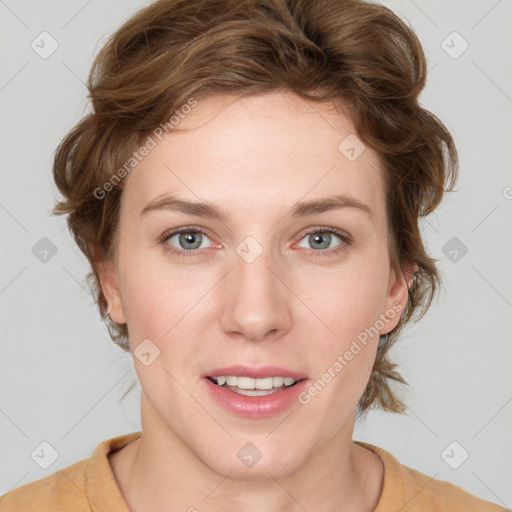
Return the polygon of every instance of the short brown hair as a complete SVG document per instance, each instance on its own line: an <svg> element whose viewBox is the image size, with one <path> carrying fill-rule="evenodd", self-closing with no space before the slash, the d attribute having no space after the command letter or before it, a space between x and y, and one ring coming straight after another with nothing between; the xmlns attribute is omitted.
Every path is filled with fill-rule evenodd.
<svg viewBox="0 0 512 512"><path fill-rule="evenodd" d="M393 412L404 412L405 406L390 388L391 380L407 384L390 360L388 352L406 323L424 316L441 281L434 259L426 253L417 221L437 208L445 191L453 190L458 170L457 153L450 133L434 115L419 105L418 97L426 83L426 61L421 45L413 31L390 10L382 5L356 0L159 0L145 7L124 23L108 40L95 59L87 83L93 109L67 135L56 150L53 167L54 179L64 199L56 204L54 214L68 214L68 226L78 245L88 259L92 269L87 278L102 317L114 342L129 352L128 325L111 322L99 280L97 262L115 257L121 196L124 180L112 178L146 136L192 98L198 99L213 94L257 94L288 89L310 101L336 101L347 110L360 139L379 154L384 175L391 267L398 272L401 264L417 265L417 269L410 287L407 305L398 324L378 350L376 360L366 388L358 404L358 415L375 406ZM108 182L108 193L98 200L98 192Z"/></svg>

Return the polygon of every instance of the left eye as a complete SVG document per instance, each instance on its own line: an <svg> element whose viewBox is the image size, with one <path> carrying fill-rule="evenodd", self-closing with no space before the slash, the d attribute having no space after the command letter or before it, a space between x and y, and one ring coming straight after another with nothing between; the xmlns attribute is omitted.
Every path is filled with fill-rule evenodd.
<svg viewBox="0 0 512 512"><path fill-rule="evenodd" d="M305 248L316 250L323 249L330 249L337 246L342 244L342 243L347 237L336 231L327 229L318 229L310 232L305 235L302 240L306 239L309 246ZM335 246L331 246L331 242L334 240L333 235L341 240L343 240Z"/></svg>

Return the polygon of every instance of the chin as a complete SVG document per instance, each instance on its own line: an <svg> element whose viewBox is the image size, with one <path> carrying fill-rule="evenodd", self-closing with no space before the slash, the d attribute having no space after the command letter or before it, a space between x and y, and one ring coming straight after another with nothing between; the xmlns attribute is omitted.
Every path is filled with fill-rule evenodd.
<svg viewBox="0 0 512 512"><path fill-rule="evenodd" d="M210 460L200 457L209 468L217 473L235 480L246 480L250 481L259 480L267 480L271 478L281 479L296 471L304 462L304 457L298 455L296 445L292 450L282 446L280 450L269 446L259 449L254 444L249 441L241 441L241 448L232 449L230 448L223 450L215 460ZM232 453L231 457L228 455Z"/></svg>

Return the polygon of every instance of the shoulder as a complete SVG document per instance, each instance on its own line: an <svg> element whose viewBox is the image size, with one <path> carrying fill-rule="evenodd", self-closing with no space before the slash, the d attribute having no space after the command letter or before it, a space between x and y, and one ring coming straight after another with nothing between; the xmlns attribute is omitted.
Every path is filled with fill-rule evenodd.
<svg viewBox="0 0 512 512"><path fill-rule="evenodd" d="M84 491L85 485L85 473L89 459L83 459L48 476L21 486L3 495L0 499L0 512L58 512L71 509L77 512L90 510Z"/></svg>
<svg viewBox="0 0 512 512"><path fill-rule="evenodd" d="M481 498L448 481L437 479L405 465L400 463L391 453L377 446L358 441L354 442L375 453L382 459L384 466L384 480L381 495L377 506L374 512L387 512L394 509L404 512L420 512L424 511L447 512L507 512L506 508Z"/></svg>
<svg viewBox="0 0 512 512"><path fill-rule="evenodd" d="M410 510L429 510L457 512L501 512L506 511L506 509L492 502L483 499L448 481L436 479L407 466L400 464L400 470L404 487L405 501L410 504Z"/></svg>
<svg viewBox="0 0 512 512"><path fill-rule="evenodd" d="M108 459L109 454L118 450L140 436L141 431L122 435L103 441L97 445L90 457L74 463L48 476L21 486L7 493L0 497L0 512L77 512L91 512L91 510L109 512L129 512L121 494Z"/></svg>

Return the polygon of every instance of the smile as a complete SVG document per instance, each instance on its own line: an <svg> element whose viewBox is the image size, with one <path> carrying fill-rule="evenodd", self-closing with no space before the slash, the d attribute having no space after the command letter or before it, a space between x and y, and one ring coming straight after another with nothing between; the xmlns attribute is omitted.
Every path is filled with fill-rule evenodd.
<svg viewBox="0 0 512 512"><path fill-rule="evenodd" d="M275 393L296 384L298 380L288 377L274 377L254 378L242 376L219 376L215 377L208 377L212 382L229 390L235 393L246 396L263 396Z"/></svg>
<svg viewBox="0 0 512 512"><path fill-rule="evenodd" d="M308 379L294 379L290 377L283 377L277 376L258 378L253 378L241 376L223 376L209 377L202 380L207 384L210 394L218 404L231 413L250 418L261 418L276 415L291 406L307 383Z"/></svg>

